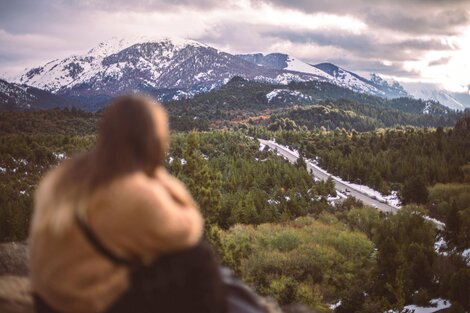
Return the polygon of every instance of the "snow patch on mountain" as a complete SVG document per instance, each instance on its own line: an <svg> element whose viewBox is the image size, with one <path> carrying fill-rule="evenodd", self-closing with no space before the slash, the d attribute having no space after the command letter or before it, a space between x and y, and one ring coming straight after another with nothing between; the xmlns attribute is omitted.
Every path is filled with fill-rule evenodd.
<svg viewBox="0 0 470 313"><path fill-rule="evenodd" d="M299 99L306 99L310 100L312 98L311 97L300 92L295 90L281 89L275 89L270 92L266 94L266 99L267 99L269 103L276 99L284 99L289 97L293 97Z"/></svg>
<svg viewBox="0 0 470 313"><path fill-rule="evenodd" d="M443 90L437 86L432 84L416 83L409 83L404 86L410 94L415 98L420 99L437 101L447 107L453 110L463 110L470 107L470 95L462 93L455 93Z"/></svg>
<svg viewBox="0 0 470 313"><path fill-rule="evenodd" d="M327 73L309 64L290 56L289 55L287 61L286 59L287 65L288 66L283 69L299 72L311 74L321 77L322 77L330 81L334 80L334 77L333 77Z"/></svg>
<svg viewBox="0 0 470 313"><path fill-rule="evenodd" d="M275 69L271 69L253 64L239 57L218 50L201 43L191 40L172 38L159 39L144 37L136 37L124 39L114 39L100 44L83 55L76 55L60 60L54 60L42 66L34 68L28 70L16 80L20 83L24 83L56 93L75 96L105 95L111 96L132 91L151 91L167 89L180 89L193 94L205 91L221 85L232 77L237 76L260 81L287 84L292 81L306 81L320 79L312 74Z"/></svg>
<svg viewBox="0 0 470 313"><path fill-rule="evenodd" d="M0 80L0 106L9 104L17 106L18 105L17 109L29 109L32 105L33 102L37 101L37 97L35 95L28 93L28 87L20 85L7 82L3 80Z"/></svg>

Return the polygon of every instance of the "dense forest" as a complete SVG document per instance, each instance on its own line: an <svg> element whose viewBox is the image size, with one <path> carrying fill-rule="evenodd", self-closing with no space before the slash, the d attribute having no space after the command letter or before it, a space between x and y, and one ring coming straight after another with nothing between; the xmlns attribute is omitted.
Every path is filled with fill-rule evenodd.
<svg viewBox="0 0 470 313"><path fill-rule="evenodd" d="M389 99L357 93L347 89L325 82L291 83L287 85L275 85L245 80L239 77L235 77L225 85L212 91L197 95L189 99L169 101L164 104L173 116L181 118L187 116L193 117L200 121L205 121L214 127L228 127L241 122L266 125L275 123L277 119L288 118L293 120L299 126L305 126L310 129L324 127L331 129L344 127L349 130L355 129L359 131L372 130L378 127L389 127L399 125L410 125L427 127L452 126L461 115L447 108L436 102L419 100L408 98Z"/></svg>
<svg viewBox="0 0 470 313"><path fill-rule="evenodd" d="M441 298L452 301L451 313L470 311L470 267L462 252L469 248L470 218L470 136L468 130L457 128L430 129L405 127L360 132L343 129L336 130L296 128L271 131L267 127L242 123L227 130L210 130L208 124L194 118L191 125L185 116L172 115L172 126L179 122L183 130L200 127L206 131L174 132L166 164L169 170L185 182L199 203L206 220L206 239L212 244L222 263L230 267L261 294L275 297L281 304L302 303L320 312L332 312L331 304L336 303L335 311L341 313L375 313L401 309L409 303L426 305L430 299ZM34 112L0 113L0 242L26 239L35 186L44 172L62 160L93 145L100 113L94 114L69 109ZM262 149L255 138L275 138L278 142L298 149L307 158L316 158L321 166L346 179L363 183L383 191L398 190L405 205L396 215L386 216L352 198L333 203L330 197L335 194L333 181L314 181L308 174L303 163L290 164L273 151ZM427 219L428 215L445 222L448 226L441 232Z"/></svg>

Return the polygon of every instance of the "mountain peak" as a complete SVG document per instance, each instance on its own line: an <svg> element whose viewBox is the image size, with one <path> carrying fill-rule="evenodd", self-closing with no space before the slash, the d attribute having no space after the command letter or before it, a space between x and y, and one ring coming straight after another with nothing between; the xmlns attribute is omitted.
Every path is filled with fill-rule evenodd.
<svg viewBox="0 0 470 313"><path fill-rule="evenodd" d="M95 56L104 56L112 54L120 51L125 48L130 47L137 44L152 43L159 43L173 46L176 48L183 48L187 46L192 46L209 47L204 44L190 39L186 39L177 37L171 37L148 36L142 35L144 36L134 36L123 38L113 37L106 41L101 42L95 47L89 50L87 54Z"/></svg>
<svg viewBox="0 0 470 313"><path fill-rule="evenodd" d="M338 66L332 63L326 62L322 63L316 64L313 66L315 67L329 74L329 75L336 76L335 72L336 73L338 73L338 72L341 68Z"/></svg>
<svg viewBox="0 0 470 313"><path fill-rule="evenodd" d="M82 55L74 55L61 60L54 60L42 66L31 69L19 77L16 81L22 84L30 85L60 94L76 96L82 95L93 96L113 96L136 90L148 92L155 92L159 90L183 90L192 94L208 90L226 83L232 76L240 76L248 79L276 83L288 83L292 81L305 81L318 79L309 73L291 73L286 71L257 66L239 57L221 51L193 40L176 38L139 36L124 39L116 38L103 42ZM273 54L271 57L286 61L287 55Z"/></svg>
<svg viewBox="0 0 470 313"><path fill-rule="evenodd" d="M158 93L163 90L183 91L187 95L209 90L222 85L235 76L253 80L278 84L287 84L293 81L326 81L351 90L379 96L396 97L395 88L384 86L369 80L330 63L310 64L285 53L254 54L234 55L220 51L207 45L188 39L150 36L136 36L125 38L114 38L100 43L86 53L52 61L44 65L28 70L15 81L21 84L25 84L59 94L75 96L114 96L136 90L153 93Z"/></svg>

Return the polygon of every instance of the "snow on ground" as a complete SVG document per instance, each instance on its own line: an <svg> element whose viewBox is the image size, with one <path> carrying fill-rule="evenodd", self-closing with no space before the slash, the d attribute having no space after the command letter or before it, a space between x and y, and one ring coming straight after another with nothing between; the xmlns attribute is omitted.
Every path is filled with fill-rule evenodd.
<svg viewBox="0 0 470 313"><path fill-rule="evenodd" d="M470 265L470 248L466 249L460 253L458 253L455 249L450 251L449 250L447 243L443 237L439 236L434 244L434 248L436 252L440 255L446 256L450 253L456 253L456 252L462 256L462 257L466 262L469 267Z"/></svg>
<svg viewBox="0 0 470 313"><path fill-rule="evenodd" d="M64 153L53 153L54 157L58 160L64 160L66 158L66 154Z"/></svg>
<svg viewBox="0 0 470 313"><path fill-rule="evenodd" d="M442 222L436 219L432 218L428 216L424 216L425 219L429 221L430 221L436 225L441 229L444 229L445 227L445 223Z"/></svg>
<svg viewBox="0 0 470 313"><path fill-rule="evenodd" d="M341 178L337 176L333 175L322 168L318 166L318 160L308 160L309 165L313 167L317 170L328 176L330 176L336 180L353 189L357 190L362 193L366 194L371 197L376 197L380 201L387 201L388 204L397 208L401 207L399 199L396 191L392 191L390 195L383 195L379 192L367 186L353 183L346 181ZM299 152L286 146L281 145L273 141L267 141L277 146L290 152L297 157L299 157Z"/></svg>
<svg viewBox="0 0 470 313"><path fill-rule="evenodd" d="M338 301L330 305L329 307L331 310L335 310L337 307L341 306L342 301L340 300L338 300Z"/></svg>
<svg viewBox="0 0 470 313"><path fill-rule="evenodd" d="M311 99L311 97L304 94L298 91L285 89L275 89L270 92L266 94L266 99L270 102L275 98L281 96L291 96L299 98L307 99Z"/></svg>
<svg viewBox="0 0 470 313"><path fill-rule="evenodd" d="M318 166L318 157L313 160L307 160L309 165L325 175L330 176L337 181L359 192L367 195L372 198L374 198L381 202L385 202L389 205L399 209L401 205L396 191L392 191L390 195L383 195L379 192L367 186L353 183L346 181L339 177L331 174L322 168ZM276 150L281 149L288 151L296 157L299 158L299 152L286 146L281 145L273 141L267 141L276 146ZM428 216L424 216L425 219L431 221L437 228L441 230L445 228L445 224L435 219Z"/></svg>
<svg viewBox="0 0 470 313"><path fill-rule="evenodd" d="M434 248L436 252L437 253L441 255L447 255L447 252L444 250L447 250L447 243L443 237L441 236L439 236L434 244Z"/></svg>
<svg viewBox="0 0 470 313"><path fill-rule="evenodd" d="M399 208L401 207L396 191L392 191L390 195L383 195L379 192L367 186L349 182L350 181L346 181L339 177L331 174L316 164L319 163L315 160L309 160L308 162L311 166L320 171L326 175L331 176L331 177L347 186L371 197L376 197L380 201L387 201L388 204L394 207Z"/></svg>
<svg viewBox="0 0 470 313"><path fill-rule="evenodd" d="M468 266L470 266L470 247L469 249L465 249L462 253L462 257L466 260Z"/></svg>
<svg viewBox="0 0 470 313"><path fill-rule="evenodd" d="M422 307L414 305L409 305L405 306L403 311L400 312L403 313L433 313L450 307L451 305L450 301L448 300L438 298L436 299L432 299L430 302L431 306L427 307ZM397 311L390 310L385 313L397 313Z"/></svg>
<svg viewBox="0 0 470 313"><path fill-rule="evenodd" d="M379 192L367 186L353 183L346 181L339 177L331 174L322 168L318 166L318 159L317 157L313 160L307 160L308 164L325 175L330 176L337 181L345 185L381 202L386 201L387 204L398 209L402 208L396 191L392 191L390 195L383 195ZM281 145L272 140L267 142L275 145L276 149L280 148L290 152L293 155L299 159L299 154L298 150L292 149L286 146ZM432 222L439 230L443 230L445 227L444 223L428 216L422 216L427 220Z"/></svg>
<svg viewBox="0 0 470 313"><path fill-rule="evenodd" d="M268 199L267 202L269 205L278 205L280 202L277 200L272 199Z"/></svg>
<svg viewBox="0 0 470 313"><path fill-rule="evenodd" d="M338 195L334 197L330 195L327 197L327 201L329 204L334 206L338 201L343 200L343 198L342 197Z"/></svg>
<svg viewBox="0 0 470 313"><path fill-rule="evenodd" d="M322 77L330 81L334 81L335 79L334 77L323 71L311 65L299 60L289 56L289 57L286 62L287 62L287 67L283 68L286 70L294 71L311 74Z"/></svg>

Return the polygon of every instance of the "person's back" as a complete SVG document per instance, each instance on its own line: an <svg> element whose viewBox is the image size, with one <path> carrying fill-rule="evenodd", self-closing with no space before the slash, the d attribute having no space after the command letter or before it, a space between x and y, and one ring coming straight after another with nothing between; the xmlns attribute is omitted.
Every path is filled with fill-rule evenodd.
<svg viewBox="0 0 470 313"><path fill-rule="evenodd" d="M147 267L168 255L197 245L201 237L203 226L202 218L192 198L182 183L167 173L162 167L168 139L167 117L161 108L140 97L126 97L116 101L104 115L97 147L90 152L66 162L47 175L38 188L35 201L35 210L30 234L32 287L41 308L47 307L56 312L70 313L119 311L115 304L124 299L128 303L138 302L131 290L136 282L132 278L136 268L117 263L100 249L100 245L117 259L122 259ZM210 273L215 273L216 269L210 269ZM148 280L144 276L138 280Z"/></svg>

